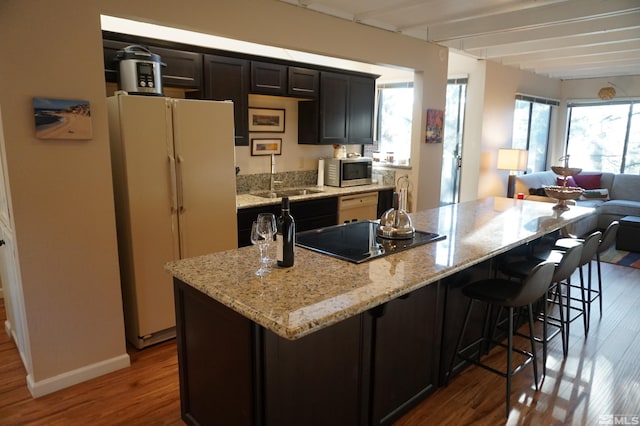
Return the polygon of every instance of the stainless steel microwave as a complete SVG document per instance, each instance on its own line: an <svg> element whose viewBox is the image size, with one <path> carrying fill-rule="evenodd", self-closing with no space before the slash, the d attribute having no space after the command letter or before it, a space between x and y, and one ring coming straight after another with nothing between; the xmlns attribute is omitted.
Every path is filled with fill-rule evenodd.
<svg viewBox="0 0 640 426"><path fill-rule="evenodd" d="M331 158L325 160L325 184L329 186L342 187L372 184L372 158L358 157L360 158Z"/></svg>

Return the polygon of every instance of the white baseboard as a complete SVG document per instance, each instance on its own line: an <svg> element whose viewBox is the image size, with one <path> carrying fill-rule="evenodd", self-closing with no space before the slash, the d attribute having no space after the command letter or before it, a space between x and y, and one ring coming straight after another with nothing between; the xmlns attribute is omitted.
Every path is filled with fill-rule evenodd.
<svg viewBox="0 0 640 426"><path fill-rule="evenodd" d="M129 354L125 354L103 361L74 370L49 378L35 382L30 374L27 375L27 385L32 397L37 398L74 385L94 378L130 366L130 359Z"/></svg>

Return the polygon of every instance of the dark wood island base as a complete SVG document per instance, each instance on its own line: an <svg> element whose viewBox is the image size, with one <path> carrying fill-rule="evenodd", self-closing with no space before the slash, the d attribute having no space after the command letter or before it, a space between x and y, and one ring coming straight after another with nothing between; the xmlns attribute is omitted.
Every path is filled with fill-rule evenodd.
<svg viewBox="0 0 640 426"><path fill-rule="evenodd" d="M297 340L288 340L278 336L179 280L175 279L175 291L181 403L183 419L189 424L244 425L346 425L390 424L436 389L438 380L441 285L436 283Z"/></svg>

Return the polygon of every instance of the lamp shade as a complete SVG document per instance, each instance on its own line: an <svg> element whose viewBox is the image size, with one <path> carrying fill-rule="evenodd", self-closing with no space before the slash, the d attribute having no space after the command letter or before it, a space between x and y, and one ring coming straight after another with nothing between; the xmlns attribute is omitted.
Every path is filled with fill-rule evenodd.
<svg viewBox="0 0 640 426"><path fill-rule="evenodd" d="M498 154L497 169L503 170L518 171L524 171L527 169L528 155L528 151L519 149L499 149Z"/></svg>

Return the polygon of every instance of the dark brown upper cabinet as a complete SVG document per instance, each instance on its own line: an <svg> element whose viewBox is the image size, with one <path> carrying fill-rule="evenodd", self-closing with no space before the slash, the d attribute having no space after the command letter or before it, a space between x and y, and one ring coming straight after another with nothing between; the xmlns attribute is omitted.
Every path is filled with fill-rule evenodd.
<svg viewBox="0 0 640 426"><path fill-rule="evenodd" d="M287 87L287 66L265 62L251 61L251 94L260 94L280 96L286 95Z"/></svg>
<svg viewBox="0 0 640 426"><path fill-rule="evenodd" d="M287 93L289 96L293 96L309 98L318 98L319 82L319 71L310 69L290 66L288 68L288 88Z"/></svg>
<svg viewBox="0 0 640 426"><path fill-rule="evenodd" d="M177 87L191 89L200 89L202 81L202 67L203 55L199 53L155 47L150 49L153 53L159 54L166 66L162 71L162 79L164 87Z"/></svg>
<svg viewBox="0 0 640 426"><path fill-rule="evenodd" d="M172 87L199 90L202 83L202 54L193 52L180 50L163 48L142 44L152 52L159 55L166 66L162 68L162 77L163 87ZM119 64L114 60L119 50L136 43L110 40L103 40L103 54L105 70L105 80L108 82L118 82Z"/></svg>
<svg viewBox="0 0 640 426"><path fill-rule="evenodd" d="M319 71L311 69L272 63L256 61L251 61L251 93L279 96L288 96L312 99L318 97L319 79Z"/></svg>
<svg viewBox="0 0 640 426"><path fill-rule="evenodd" d="M250 75L250 61L231 57L205 54L204 57L204 98L211 100L231 100L234 104L235 142L236 146L249 146L248 129L248 99Z"/></svg>
<svg viewBox="0 0 640 426"><path fill-rule="evenodd" d="M327 72L320 72L320 90L319 100L311 102L300 102L299 107L299 144L373 144L373 124L375 97L375 82L376 76L364 76Z"/></svg>

